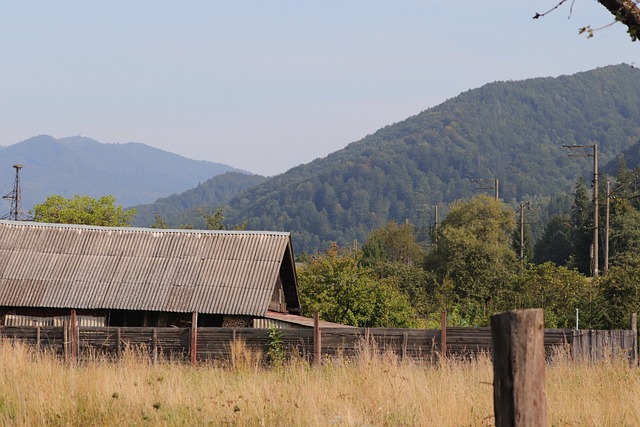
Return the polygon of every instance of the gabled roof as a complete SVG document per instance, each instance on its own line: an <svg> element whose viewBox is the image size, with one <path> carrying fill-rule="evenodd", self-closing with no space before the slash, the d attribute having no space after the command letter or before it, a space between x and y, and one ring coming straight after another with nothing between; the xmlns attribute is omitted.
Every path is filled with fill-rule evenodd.
<svg viewBox="0 0 640 427"><path fill-rule="evenodd" d="M0 306L90 309L110 309L205 313L265 316L281 271L288 306L295 312L300 308L290 234L281 232L237 231L171 230L124 228L0 221Z"/></svg>

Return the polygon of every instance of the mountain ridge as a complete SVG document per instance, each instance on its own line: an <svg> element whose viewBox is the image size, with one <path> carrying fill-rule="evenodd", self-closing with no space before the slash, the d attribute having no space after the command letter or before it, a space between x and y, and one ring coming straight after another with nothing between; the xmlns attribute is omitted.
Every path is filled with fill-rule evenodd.
<svg viewBox="0 0 640 427"><path fill-rule="evenodd" d="M140 143L104 144L90 138L78 136L57 139L48 135L38 135L8 146L0 147L0 191L3 195L12 192L15 172L12 166L16 164L24 164L20 174L24 210L28 211L37 203L41 203L51 194L60 194L67 197L77 194L99 197L108 194L114 195L118 203L125 206L152 202L158 198L187 190L216 175L231 171L246 172L224 164L191 159Z"/></svg>

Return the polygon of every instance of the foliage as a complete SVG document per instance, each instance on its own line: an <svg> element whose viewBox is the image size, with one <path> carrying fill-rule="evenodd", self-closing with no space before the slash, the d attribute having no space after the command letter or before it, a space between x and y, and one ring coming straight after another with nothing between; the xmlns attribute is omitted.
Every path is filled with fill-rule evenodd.
<svg viewBox="0 0 640 427"><path fill-rule="evenodd" d="M626 257L619 259L617 263L609 269L608 273L604 276L599 278L599 285L603 298L606 303L603 307L605 308L605 323L604 327L624 329L628 328L629 322L629 317L631 313L640 313L640 256L636 254L628 254Z"/></svg>
<svg viewBox="0 0 640 427"><path fill-rule="evenodd" d="M575 324L576 309L579 310L582 326L590 328L597 328L601 319L601 314L596 311L601 305L597 303L597 298L592 281L575 270L571 270L565 267L546 262L540 265L528 264L517 277L514 282L515 297L514 308L542 308L544 312L545 328L572 328Z"/></svg>
<svg viewBox="0 0 640 427"><path fill-rule="evenodd" d="M413 324L414 312L406 296L389 283L375 279L369 268L359 265L358 256L334 244L322 254L315 255L307 265L301 266L298 270L298 279L300 296L303 312L308 313L319 312L322 319L333 322L362 327L408 327Z"/></svg>
<svg viewBox="0 0 640 427"><path fill-rule="evenodd" d="M173 227L183 223L192 223L197 228L206 227L196 208L212 210L227 204L225 216L230 223L246 223L252 229L292 231L296 252L314 253L327 247L335 241L342 246L351 246L354 240L364 241L370 231L393 221L401 224L408 220L419 230L427 229L431 222L425 213L459 199L469 198L478 193L470 179L499 178L501 198L510 203L530 197L555 198L571 192L576 177L589 174L584 161L569 157L563 145L599 143L602 165L638 140L640 115L640 72L630 66L619 64L569 76L492 83L469 91L398 123L386 127L326 157L298 167L245 189L223 199L214 197L209 201L200 193L164 201L173 212L169 214L156 207L149 211L147 225L153 222L152 212L156 209ZM531 227L544 228L544 221ZM532 228L534 237L542 233Z"/></svg>
<svg viewBox="0 0 640 427"><path fill-rule="evenodd" d="M59 195L53 195L47 198L45 202L34 206L33 212L34 220L38 222L73 224L82 224L102 226L129 226L135 213L135 209L124 210L123 208L115 203L115 197L108 195L95 199L89 196L85 196L75 195L71 198L65 198Z"/></svg>
<svg viewBox="0 0 640 427"><path fill-rule="evenodd" d="M268 328L268 332L267 355L272 365L277 366L282 366L285 361L285 357L283 345L283 334L282 330L274 326Z"/></svg>
<svg viewBox="0 0 640 427"><path fill-rule="evenodd" d="M536 243L534 250L534 255L533 262L540 264L550 261L559 266L568 264L574 252L573 241L573 233L571 223L571 218L567 215L555 215L546 224L543 235Z"/></svg>
<svg viewBox="0 0 640 427"><path fill-rule="evenodd" d="M201 211L210 212L224 206L230 198L241 192L266 180L263 176L234 172L227 172L213 177L199 184L194 188L185 192L157 199L154 203L136 206L136 215L134 219L134 224L140 226L148 226L154 222L155 218L154 213L158 213L167 223L171 228L178 228L184 224L192 224L198 229L207 229L206 219L202 216Z"/></svg>
<svg viewBox="0 0 640 427"><path fill-rule="evenodd" d="M435 292L444 297L448 305L455 305L471 325L486 325L490 315L512 300L510 287L511 279L518 265L515 254L510 245L511 237L515 224L513 211L495 199L485 195L480 195L468 201L457 201L451 207L447 216L437 231L437 248L427 256L425 267L436 275L437 281Z"/></svg>
<svg viewBox="0 0 640 427"><path fill-rule="evenodd" d="M155 221L153 225L151 225L151 228L162 229L166 229L168 228L168 224L163 219L158 212L154 212Z"/></svg>
<svg viewBox="0 0 640 427"><path fill-rule="evenodd" d="M394 221L391 221L384 226L373 230L368 236L363 248L363 262L370 265L380 261L384 261L409 265L420 265L425 255L423 248L416 242L416 238L413 226L407 222L399 224Z"/></svg>

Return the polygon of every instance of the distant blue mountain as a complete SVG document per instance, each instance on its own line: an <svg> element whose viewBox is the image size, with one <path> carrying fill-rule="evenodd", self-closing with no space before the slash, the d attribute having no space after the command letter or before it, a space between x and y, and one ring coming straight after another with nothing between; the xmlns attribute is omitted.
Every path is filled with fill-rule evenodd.
<svg viewBox="0 0 640 427"><path fill-rule="evenodd" d="M14 164L24 164L20 174L23 208L26 214L36 203L41 203L51 194L60 194L68 198L76 194L98 197L109 194L115 196L118 204L128 206L153 202L157 199L188 190L213 177L230 171L243 172L228 165L206 161L197 161L139 143L106 144L84 137L71 137L57 139L47 135L40 135L6 147L0 147L0 196L12 192L15 174ZM10 202L6 200L0 202L0 216L9 212Z"/></svg>

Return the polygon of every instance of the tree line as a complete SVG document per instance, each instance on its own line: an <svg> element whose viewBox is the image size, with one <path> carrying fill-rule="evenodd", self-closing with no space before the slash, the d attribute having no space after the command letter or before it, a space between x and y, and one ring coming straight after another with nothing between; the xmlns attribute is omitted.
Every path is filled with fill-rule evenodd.
<svg viewBox="0 0 640 427"><path fill-rule="evenodd" d="M549 216L541 236L535 242L525 223L520 227L518 214L513 206L484 194L456 201L449 205L445 219L426 234L409 221L400 223L391 221L371 231L364 242L354 241L352 246L346 247L334 242L324 250L311 255L303 253L297 259L299 289L303 312L310 315L317 310L324 320L362 327L439 327L441 311L448 312L448 324L456 326L487 326L492 314L506 310L535 307L544 309L546 328L567 328L575 325L577 314L582 328L625 328L630 313L640 308L640 169L629 170L621 156L616 174L600 180L600 185L609 187L600 190L609 203L600 203L600 209L609 209L609 231L608 272L597 279L591 276L593 258L590 246L593 234L593 203L588 183L581 177L575 184L573 202L566 212L559 212ZM33 213L35 221L116 226L128 226L135 212L116 205L112 195L95 200L84 195L66 199L60 196L50 196L43 204L35 206ZM220 208L212 212L201 210L200 214L207 229L243 229L247 224L231 226L225 223L224 211ZM167 222L156 212L154 228L167 228ZM520 244L523 240L526 247L520 258ZM194 228L188 223L181 228Z"/></svg>

